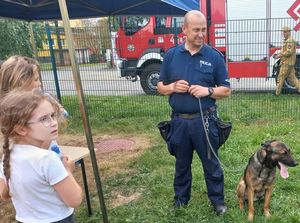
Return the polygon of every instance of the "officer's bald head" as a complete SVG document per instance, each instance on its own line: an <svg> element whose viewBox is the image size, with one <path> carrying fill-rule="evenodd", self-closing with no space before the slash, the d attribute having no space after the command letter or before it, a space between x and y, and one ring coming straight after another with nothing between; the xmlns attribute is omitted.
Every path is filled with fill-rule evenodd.
<svg viewBox="0 0 300 223"><path fill-rule="evenodd" d="M185 26L189 24L192 19L198 19L206 22L206 16L205 18L204 14L197 10L192 10L188 12L187 12L184 17L184 24Z"/></svg>

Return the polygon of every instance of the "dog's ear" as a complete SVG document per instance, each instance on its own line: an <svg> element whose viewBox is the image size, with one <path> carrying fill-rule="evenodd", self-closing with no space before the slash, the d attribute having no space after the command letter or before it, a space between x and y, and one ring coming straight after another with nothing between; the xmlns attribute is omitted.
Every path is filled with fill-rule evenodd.
<svg viewBox="0 0 300 223"><path fill-rule="evenodd" d="M258 151L257 157L259 161L259 162L263 163L268 153L273 152L273 148L271 144L275 141L278 141L274 139L275 140L268 140L261 144L262 148Z"/></svg>
<svg viewBox="0 0 300 223"><path fill-rule="evenodd" d="M272 140L268 140L261 144L261 146L265 148L266 149L268 150L266 151L272 151L272 148L271 143L275 141L278 141L274 139Z"/></svg>
<svg viewBox="0 0 300 223"><path fill-rule="evenodd" d="M260 163L263 163L267 155L267 152L265 148L260 149L257 153L257 158Z"/></svg>

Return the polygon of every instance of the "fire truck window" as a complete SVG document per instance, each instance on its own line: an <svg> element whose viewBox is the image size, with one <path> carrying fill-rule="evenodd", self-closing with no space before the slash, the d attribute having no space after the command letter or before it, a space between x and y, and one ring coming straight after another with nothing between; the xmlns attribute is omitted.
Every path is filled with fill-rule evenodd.
<svg viewBox="0 0 300 223"><path fill-rule="evenodd" d="M181 27L183 25L184 17L173 17L172 20L172 27ZM176 20L176 24L175 26L175 22Z"/></svg>
<svg viewBox="0 0 300 223"><path fill-rule="evenodd" d="M127 35L132 35L138 31L140 29L147 25L150 19L150 17L148 16L145 17L141 16L127 16L125 22L124 28L126 36Z"/></svg>
<svg viewBox="0 0 300 223"><path fill-rule="evenodd" d="M183 24L184 20L184 17L174 17L173 16L171 25L172 27L172 33L177 33L177 34L182 32L182 28L181 28Z"/></svg>
<svg viewBox="0 0 300 223"><path fill-rule="evenodd" d="M166 17L156 17L156 27L159 28L166 27Z"/></svg>
<svg viewBox="0 0 300 223"><path fill-rule="evenodd" d="M173 34L177 33L178 34L182 32L181 25L182 27L184 17L171 17L172 22L171 23L171 28L169 25L167 28L166 21L167 21L166 17L156 17L156 26L154 29L154 34ZM176 20L176 24L175 26L175 22Z"/></svg>

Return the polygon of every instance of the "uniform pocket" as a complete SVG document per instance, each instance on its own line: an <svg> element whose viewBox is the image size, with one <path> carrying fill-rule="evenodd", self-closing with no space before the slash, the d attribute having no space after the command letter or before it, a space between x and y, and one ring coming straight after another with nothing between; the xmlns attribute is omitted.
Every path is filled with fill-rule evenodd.
<svg viewBox="0 0 300 223"><path fill-rule="evenodd" d="M195 84L199 84L203 86L212 86L214 85L213 68L212 66L203 65L201 66L199 65L195 68L197 76L196 74L194 77L194 82Z"/></svg>
<svg viewBox="0 0 300 223"><path fill-rule="evenodd" d="M197 65L195 69L198 71L202 73L209 74L209 73L213 73L213 67L211 66L199 64L200 65Z"/></svg>

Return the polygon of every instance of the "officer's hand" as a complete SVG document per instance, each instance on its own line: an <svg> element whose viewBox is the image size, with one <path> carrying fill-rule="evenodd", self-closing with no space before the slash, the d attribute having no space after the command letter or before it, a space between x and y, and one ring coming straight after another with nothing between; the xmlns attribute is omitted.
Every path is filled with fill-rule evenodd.
<svg viewBox="0 0 300 223"><path fill-rule="evenodd" d="M179 80L173 83L173 91L177 93L184 93L188 91L189 89L189 85L187 81L183 80Z"/></svg>
<svg viewBox="0 0 300 223"><path fill-rule="evenodd" d="M188 92L192 95L197 98L205 97L208 96L209 92L208 94L208 89L209 88L198 85L191 85L191 87L190 87Z"/></svg>

